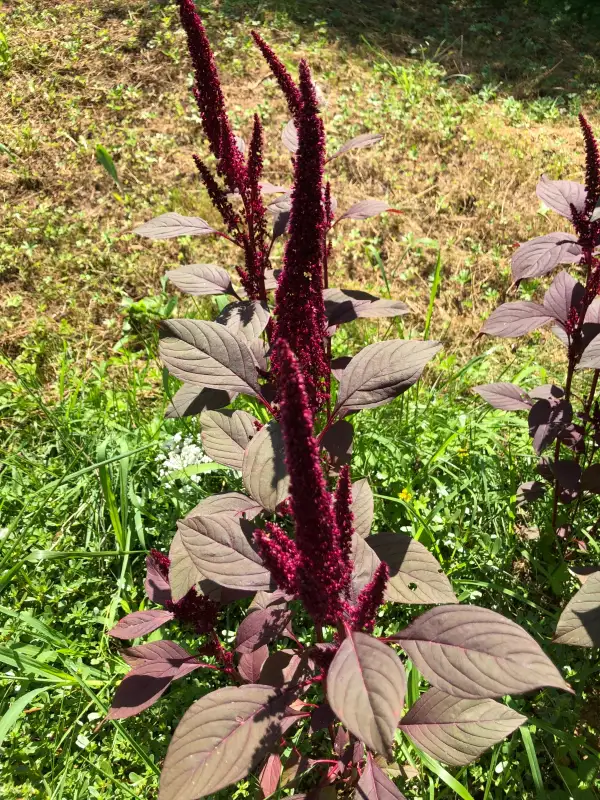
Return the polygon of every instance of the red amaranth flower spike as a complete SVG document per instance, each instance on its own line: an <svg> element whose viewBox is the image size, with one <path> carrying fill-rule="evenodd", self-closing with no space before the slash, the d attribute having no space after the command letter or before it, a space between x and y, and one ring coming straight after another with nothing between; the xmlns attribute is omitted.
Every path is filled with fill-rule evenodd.
<svg viewBox="0 0 600 800"><path fill-rule="evenodd" d="M215 208L220 214L227 227L229 233L233 235L237 241L240 237L240 233L239 228L241 224L241 219L234 209L227 196L227 192L219 185L206 165L198 155L194 154L193 159L212 203Z"/></svg>
<svg viewBox="0 0 600 800"><path fill-rule="evenodd" d="M219 173L224 175L230 191L245 192L247 177L243 156L236 142L228 117L219 77L204 26L192 0L179 0L180 16L183 27L187 35L189 52L194 67L196 82L194 93L199 109L205 134L209 142L211 151L218 160Z"/></svg>
<svg viewBox="0 0 600 800"><path fill-rule="evenodd" d="M586 188L587 195L586 199L585 212L588 217L591 215L600 197L600 154L597 141L591 127L583 114L579 114L579 120L582 130L584 138L586 151Z"/></svg>
<svg viewBox="0 0 600 800"><path fill-rule="evenodd" d="M255 30L250 32L256 44L267 62L285 97L291 114L296 117L302 105L302 97L298 87L285 67L273 50L262 38Z"/></svg>
<svg viewBox="0 0 600 800"><path fill-rule="evenodd" d="M296 544L279 526L273 523L266 523L265 530L257 529L254 534L254 540L260 555L268 568L279 588L290 594L297 594L297 575L299 556Z"/></svg>
<svg viewBox="0 0 600 800"><path fill-rule="evenodd" d="M155 562L155 564L164 577L168 580L168 575L170 564L171 563L169 557L156 549L152 548L147 559L150 558Z"/></svg>
<svg viewBox="0 0 600 800"><path fill-rule="evenodd" d="M325 151L325 136L310 72L305 62L300 63L300 85L303 101L302 110L297 119L299 143L295 164L295 174L289 228L289 238L284 256L283 269L276 293L276 323L273 341L285 340L299 361L312 411L318 410L327 398L327 377L329 373L325 352L324 339L327 327L323 296L323 263L326 223L323 195L323 175ZM276 351L272 363L273 371L277 377L280 367ZM282 388L278 385L279 396Z"/></svg>
<svg viewBox="0 0 600 800"><path fill-rule="evenodd" d="M374 629L376 613L379 607L383 604L385 589L389 576L389 570L388 566L385 562L381 562L376 571L371 581L363 588L358 597L357 602L351 613L351 625L354 630L371 633Z"/></svg>
<svg viewBox="0 0 600 800"><path fill-rule="evenodd" d="M287 343L279 341L277 357L280 368L281 386L281 403L280 422L284 439L286 464L290 478L290 502L295 522L295 540L298 551L297 588L306 608L316 621L335 624L345 609L344 593L348 580L348 568L340 543L340 534L337 527L331 499L326 487L320 464L318 444L313 434L313 420L305 387L305 382L297 360Z"/></svg>

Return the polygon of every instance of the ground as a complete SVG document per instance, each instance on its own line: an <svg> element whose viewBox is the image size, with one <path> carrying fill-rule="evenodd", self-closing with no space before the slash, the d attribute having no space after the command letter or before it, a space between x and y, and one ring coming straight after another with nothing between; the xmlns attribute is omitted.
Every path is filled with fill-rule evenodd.
<svg viewBox="0 0 600 800"><path fill-rule="evenodd" d="M199 484L179 479L170 486L161 477L161 452L178 448L167 436L198 436L195 422L163 422L165 380L156 361L156 322L165 315L216 314L213 305L192 306L165 282L164 273L179 263L210 262L231 266L231 251L215 240L195 239L151 243L132 234L134 226L168 210L217 220L195 175L191 155L205 150L191 93L190 66L173 2L8 0L0 10L0 78L4 89L0 128L0 427L3 451L0 457L0 660L7 670L0 682L0 794L5 798L154 797L159 765L175 722L206 683L195 678L142 718L98 728L123 669L116 647L102 634L110 622L143 602L143 554L150 545L167 549L177 519L206 494L236 486L237 476L208 472ZM576 699L552 690L513 702L532 718L529 725L468 770L434 772L417 761L418 776L403 790L408 798L595 798L599 761L597 657L549 644L558 609L575 589L546 536L536 536L544 513L528 515L516 507L516 486L534 473L525 417L490 414L469 391L473 385L503 376L529 386L562 378L562 359L551 334L539 333L519 343L474 339L486 316L510 290L510 255L517 242L561 228L561 220L541 207L534 193L540 174L581 180L583 156L576 114L581 110L600 128L600 42L597 11L590 4L527 0L423 2L242 2L198 3L213 42L236 130L247 139L253 112L261 114L268 136L267 178L288 184L291 160L279 141L287 112L266 67L250 42L249 29L256 27L293 70L301 56L308 59L326 100L323 112L331 152L353 135L369 131L383 133L383 143L332 162L329 172L340 210L365 197L382 198L402 213L336 227L333 283L406 300L411 310L399 334L422 338L439 253L442 275L428 335L444 342L444 351L417 392L385 409L358 418L361 441L352 464L355 477L368 476L377 495L378 530L402 530L422 537L450 575L461 600L499 608L539 637L576 691ZM340 353L390 333L388 322L350 325L335 341ZM101 146L117 169L118 185L96 158ZM517 290L523 300L536 296L538 281ZM250 783L223 798L253 796ZM590 542L586 561L598 560L597 544Z"/></svg>

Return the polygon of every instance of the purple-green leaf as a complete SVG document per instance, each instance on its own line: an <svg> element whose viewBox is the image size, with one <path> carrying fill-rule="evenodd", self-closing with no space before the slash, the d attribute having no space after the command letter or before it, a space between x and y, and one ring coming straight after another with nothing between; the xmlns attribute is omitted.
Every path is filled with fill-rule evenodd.
<svg viewBox="0 0 600 800"><path fill-rule="evenodd" d="M269 590L271 586L271 578L259 555L253 550L240 526L240 521L228 514L224 513L205 517L197 516L178 521L178 531L181 541L193 564L200 574L222 587L250 591Z"/></svg>
<svg viewBox="0 0 600 800"><path fill-rule="evenodd" d="M194 236L212 234L218 232L204 220L196 217L187 217L174 212L163 214L156 218L135 228L133 232L144 237L156 240L161 240L184 236Z"/></svg>
<svg viewBox="0 0 600 800"><path fill-rule="evenodd" d="M381 561L385 562L389 568L389 579L386 587L385 598L391 602L413 604L454 603L458 602L450 583L434 556L419 542L406 535L394 533L382 533L369 537L368 543Z"/></svg>
<svg viewBox="0 0 600 800"><path fill-rule="evenodd" d="M539 454L554 442L561 431L572 422L572 407L566 400L553 398L549 400L540 399L534 404L529 413L528 418L529 432L533 440L532 444L536 453Z"/></svg>
<svg viewBox="0 0 600 800"><path fill-rule="evenodd" d="M516 497L518 505L534 502L544 496L546 489L545 485L538 481L529 481L520 484L517 490Z"/></svg>
<svg viewBox="0 0 600 800"><path fill-rule="evenodd" d="M167 689L173 680L180 678L204 665L186 654L187 660L168 659L147 661L133 668L123 679L118 687L106 718L115 720L128 718L140 713L155 703Z"/></svg>
<svg viewBox="0 0 600 800"><path fill-rule="evenodd" d="M339 420L327 429L320 441L321 447L329 454L331 461L331 465L334 470L338 470L341 466L350 463L352 454L354 429L352 424L346 420Z"/></svg>
<svg viewBox="0 0 600 800"><path fill-rule="evenodd" d="M257 419L247 412L239 410L234 411L213 411L203 412L200 417L200 421L202 428L201 438L205 453L218 463L241 471L244 455L246 448L257 431L255 424Z"/></svg>
<svg viewBox="0 0 600 800"><path fill-rule="evenodd" d="M323 291L326 315L329 326L338 325L360 318L376 318L393 317L409 313L409 308L404 302L387 299L381 299L362 291L345 289L328 288Z"/></svg>
<svg viewBox="0 0 600 800"><path fill-rule="evenodd" d="M279 504L288 497L289 489L289 478L285 462L285 450L280 425L273 420L262 427L250 442L245 452L242 467L242 476L245 488L253 498L269 511L274 512Z"/></svg>
<svg viewBox="0 0 600 800"><path fill-rule="evenodd" d="M181 291L189 295L200 296L206 296L226 294L235 295L230 276L226 270L214 264L190 264L167 272L165 276Z"/></svg>
<svg viewBox="0 0 600 800"><path fill-rule="evenodd" d="M585 288L568 273L564 271L558 274L545 294L543 304L544 308L549 312L558 323L564 325L567 321L571 307L578 306L582 300L585 293Z"/></svg>
<svg viewBox="0 0 600 800"><path fill-rule="evenodd" d="M163 767L160 784L159 800L192 800L213 795L221 789L242 779L266 757L281 736L282 722L290 697L266 686L250 684L238 687L225 687L206 695L194 703L183 716L172 738Z"/></svg>
<svg viewBox="0 0 600 800"><path fill-rule="evenodd" d="M596 494L600 494L600 463L596 463L587 467L583 472L581 485L583 490L591 492Z"/></svg>
<svg viewBox="0 0 600 800"><path fill-rule="evenodd" d="M197 516L211 516L215 514L227 513L236 518L246 517L248 519L253 519L256 515L262 511L262 507L255 501L240 493L234 492L228 492L226 493L212 495L204 499L187 514L186 518Z"/></svg>
<svg viewBox="0 0 600 800"><path fill-rule="evenodd" d="M463 766L475 760L484 752L511 734L526 721L526 717L508 707L490 699L464 699L453 696L437 688L431 688L419 698L400 722L399 728L422 750L436 760L454 766Z"/></svg>
<svg viewBox="0 0 600 800"><path fill-rule="evenodd" d="M524 390L514 384L506 382L499 382L490 384L480 385L473 387L472 391L478 394L491 405L495 408L508 411L519 410L529 410L532 404Z"/></svg>
<svg viewBox="0 0 600 800"><path fill-rule="evenodd" d="M339 157L352 149L358 149L372 146L383 139L383 135L375 133L365 133L353 138L342 145L333 155L329 157L328 161L331 161Z"/></svg>
<svg viewBox="0 0 600 800"><path fill-rule="evenodd" d="M527 279L540 277L550 272L557 266L564 263L575 263L579 261L582 253L582 249L574 235L567 233L553 233L537 237L523 244L517 249L512 258L512 277L515 282Z"/></svg>
<svg viewBox="0 0 600 800"><path fill-rule="evenodd" d="M376 753L391 754L395 731L402 711L406 686L406 677L401 661L392 649L373 637L363 633L354 632L347 635L336 654L329 668L327 679L327 699L331 707L346 728Z"/></svg>
<svg viewBox="0 0 600 800"><path fill-rule="evenodd" d="M377 569L380 565L380 561L376 553L369 545L370 537L367 541L362 538L355 532L352 538L352 561L353 567L351 579L351 599L355 602L362 590L373 578Z"/></svg>
<svg viewBox="0 0 600 800"><path fill-rule="evenodd" d="M489 335L501 337L520 337L552 321L553 317L542 305L528 301L519 301L511 303L506 303L495 309L485 322L481 332Z"/></svg>
<svg viewBox="0 0 600 800"><path fill-rule="evenodd" d="M283 607L273 606L251 612L242 620L237 630L236 641L236 651L242 654L248 654L273 641L279 637L291 620L291 612Z"/></svg>
<svg viewBox="0 0 600 800"><path fill-rule="evenodd" d="M284 128L282 132L281 140L284 146L292 153L296 153L298 149L298 135L295 123L293 119L290 119Z"/></svg>
<svg viewBox="0 0 600 800"><path fill-rule="evenodd" d="M217 317L216 322L223 325L236 335L246 340L257 339L267 326L270 316L269 311L265 303L252 300L246 300L238 302L233 302L226 306Z"/></svg>
<svg viewBox="0 0 600 800"><path fill-rule="evenodd" d="M236 395L223 390L204 388L191 384L184 384L175 394L165 412L165 417L169 419L186 417L199 414L203 411L220 409L228 405Z"/></svg>
<svg viewBox="0 0 600 800"><path fill-rule="evenodd" d="M167 622L174 618L174 614L168 610L154 610L140 611L129 614L120 620L112 629L108 631L108 635L121 639L132 639L140 637L157 629Z"/></svg>
<svg viewBox="0 0 600 800"><path fill-rule="evenodd" d="M238 664L238 671L243 679L249 683L259 683L261 671L265 662L269 656L269 649L266 644L252 651L241 655Z"/></svg>
<svg viewBox="0 0 600 800"><path fill-rule="evenodd" d="M171 592L168 580L164 576L153 556L149 555L146 559L146 569L145 590L148 597L153 603L164 606L167 602L171 600Z"/></svg>
<svg viewBox="0 0 600 800"><path fill-rule="evenodd" d="M441 344L431 341L405 340L393 340L368 345L354 356L342 374L339 386L336 409L338 414L345 414L352 411L380 406L390 401L404 392L419 379L425 366L441 348Z"/></svg>
<svg viewBox="0 0 600 800"><path fill-rule="evenodd" d="M282 766L280 756L276 753L271 753L267 758L259 777L259 783L265 798L267 798L277 790Z"/></svg>
<svg viewBox="0 0 600 800"><path fill-rule="evenodd" d="M361 776L353 795L353 800L406 800L396 786L376 762L371 754L367 752L367 758L364 770Z"/></svg>
<svg viewBox="0 0 600 800"><path fill-rule="evenodd" d="M221 324L191 319L175 319L162 322L162 337L159 348L161 359L171 374L188 383L231 392L240 392L252 396L260 395L257 370L252 355L243 339L237 337Z"/></svg>
<svg viewBox="0 0 600 800"><path fill-rule="evenodd" d="M600 335L596 335L586 347L580 360L576 367L578 370L587 368L596 369L600 369Z"/></svg>
<svg viewBox="0 0 600 800"><path fill-rule="evenodd" d="M358 537L363 539L369 536L373 522L374 512L374 500L371 488L367 479L363 478L352 484L352 501L351 508L354 518L353 523L354 531Z"/></svg>
<svg viewBox="0 0 600 800"><path fill-rule="evenodd" d="M388 203L384 201L367 199L360 201L354 204L338 218L338 222L344 219L364 220L387 211L391 208Z"/></svg>
<svg viewBox="0 0 600 800"><path fill-rule="evenodd" d="M576 182L564 180L552 180L543 174L535 189L538 197L549 209L553 210L568 219L572 221L572 217L571 204L575 207L577 211L583 211L585 206L586 198L586 191L584 185Z"/></svg>
<svg viewBox="0 0 600 800"><path fill-rule="evenodd" d="M450 605L436 607L424 613L403 630L391 637L392 641L399 643L425 678L433 685L454 696L470 699L500 697L507 694L520 694L544 687L555 687L570 691L569 686L535 640L518 625L499 614L488 609L469 605Z"/></svg>
<svg viewBox="0 0 600 800"><path fill-rule="evenodd" d="M582 647L600 647L600 572L596 571L588 576L582 586L569 602L561 614L554 638L554 642L560 644L574 645Z"/></svg>
<svg viewBox="0 0 600 800"><path fill-rule="evenodd" d="M190 655L186 650L176 643L170 640L158 640L153 642L149 642L123 649L120 654L126 663L133 668L141 666L142 664L163 662L180 663L190 659Z"/></svg>

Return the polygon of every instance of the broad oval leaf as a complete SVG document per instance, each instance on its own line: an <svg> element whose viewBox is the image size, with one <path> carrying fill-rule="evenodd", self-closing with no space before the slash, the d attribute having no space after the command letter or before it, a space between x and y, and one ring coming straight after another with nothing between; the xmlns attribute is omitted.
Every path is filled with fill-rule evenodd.
<svg viewBox="0 0 600 800"><path fill-rule="evenodd" d="M594 572L588 576L582 586L569 602L561 614L554 638L554 643L573 645L584 647L600 647L600 572Z"/></svg>
<svg viewBox="0 0 600 800"><path fill-rule="evenodd" d="M164 576L156 561L152 555L148 555L146 559L146 567L145 590L148 597L152 602L163 606L171 600L171 592L168 580Z"/></svg>
<svg viewBox="0 0 600 800"><path fill-rule="evenodd" d="M496 612L481 607L465 605L449 605L434 608L424 613L403 630L390 638L402 646L423 676L433 685L454 696L470 699L500 697L507 694L520 694L544 687L555 687L570 691L570 687L563 679L559 672L532 637L519 626Z"/></svg>
<svg viewBox="0 0 600 800"><path fill-rule="evenodd" d="M352 454L354 429L352 424L346 420L339 420L328 428L320 440L321 447L330 455L332 469L337 470L343 465L350 463Z"/></svg>
<svg viewBox="0 0 600 800"><path fill-rule="evenodd" d="M188 383L231 392L240 392L253 396L260 395L257 370L252 355L245 342L217 323L188 319L176 319L162 322L162 331L164 336L161 340L159 348L161 358L170 373Z"/></svg>
<svg viewBox="0 0 600 800"><path fill-rule="evenodd" d="M285 449L280 426L276 421L272 420L262 428L251 441L245 452L242 467L242 476L245 488L253 498L269 511L274 512L279 504L285 500L289 493L289 478L285 462Z"/></svg>
<svg viewBox="0 0 600 800"><path fill-rule="evenodd" d="M134 233L144 237L156 240L168 239L183 236L205 235L218 232L204 220L196 217L187 217L174 212L166 213L134 229Z"/></svg>
<svg viewBox="0 0 600 800"><path fill-rule="evenodd" d="M181 535L178 530L172 539L169 552L170 565L169 570L169 581L171 589L173 601L177 602L184 597L191 588L204 578L203 574L196 567L182 541Z"/></svg>
<svg viewBox="0 0 600 800"><path fill-rule="evenodd" d="M233 411L213 411L203 412L200 417L200 422L202 427L201 438L205 453L217 462L241 471L245 451L249 443L257 431L255 424L257 419L247 412L239 410Z"/></svg>
<svg viewBox="0 0 600 800"><path fill-rule="evenodd" d="M518 410L529 410L532 404L524 390L514 384L506 382L499 382L490 384L480 385L473 387L472 391L478 394L491 405L496 408L509 411Z"/></svg>
<svg viewBox="0 0 600 800"><path fill-rule="evenodd" d="M201 388L196 385L184 384L173 397L165 412L165 417L169 419L178 418L199 414L203 411L220 409L228 405L236 395L223 390L206 388Z"/></svg>
<svg viewBox="0 0 600 800"><path fill-rule="evenodd" d="M287 608L279 606L273 606L251 612L243 619L238 628L236 638L236 651L243 654L250 653L278 638L291 620L291 613Z"/></svg>
<svg viewBox="0 0 600 800"><path fill-rule="evenodd" d="M281 759L277 753L271 753L268 757L261 771L259 778L259 783L265 798L270 797L277 789L282 768Z"/></svg>
<svg viewBox="0 0 600 800"><path fill-rule="evenodd" d="M157 660L147 661L133 668L123 679L118 687L106 719L125 719L140 713L155 703L166 690L173 680L183 677L196 669L205 665L190 657L186 653L187 661L169 660Z"/></svg>
<svg viewBox="0 0 600 800"><path fill-rule="evenodd" d="M564 263L578 263L582 253L582 248L577 242L577 238L570 233L552 233L547 235L537 237L521 245L514 254L511 261L513 281L517 282L526 279L540 277L550 272L557 266Z"/></svg>
<svg viewBox="0 0 600 800"><path fill-rule="evenodd" d="M132 639L140 637L157 629L167 622L174 618L174 614L168 610L151 610L134 612L121 619L112 629L108 631L108 635L121 639Z"/></svg>
<svg viewBox="0 0 600 800"><path fill-rule="evenodd" d="M438 342L413 340L409 341L393 340L368 345L355 355L342 373L338 393L336 411L341 414L382 405L403 393L419 379L427 362L442 348Z"/></svg>
<svg viewBox="0 0 600 800"><path fill-rule="evenodd" d="M387 202L378 200L363 200L354 204L338 218L338 222L344 219L364 220L387 211L391 208Z"/></svg>
<svg viewBox="0 0 600 800"><path fill-rule="evenodd" d="M528 719L511 708L489 699L461 699L436 688L431 688L417 700L400 723L399 727L422 750L436 760L454 766L463 766L470 763L491 747L506 738Z"/></svg>
<svg viewBox="0 0 600 800"><path fill-rule="evenodd" d="M353 795L353 800L405 800L404 796L376 762L370 753L367 753L367 758L364 770L361 776Z"/></svg>
<svg viewBox="0 0 600 800"><path fill-rule="evenodd" d="M310 659L305 655L299 657L293 650L278 650L270 654L266 660L261 671L260 679L260 683L276 687L282 687L288 684L296 684L307 677L311 671Z"/></svg>
<svg viewBox="0 0 600 800"><path fill-rule="evenodd" d="M292 153L296 153L298 149L298 135L294 119L290 119L282 131L281 140L284 146Z"/></svg>
<svg viewBox="0 0 600 800"><path fill-rule="evenodd" d="M267 326L270 316L269 311L265 303L251 300L232 303L226 306L215 321L225 326L233 333L247 340L256 339Z"/></svg>
<svg viewBox="0 0 600 800"><path fill-rule="evenodd" d="M328 161L331 161L340 156L353 149L359 149L371 146L379 142L384 138L382 134L372 133L365 133L353 138L342 145L333 155L329 157Z"/></svg>
<svg viewBox="0 0 600 800"><path fill-rule="evenodd" d="M578 370L587 368L596 369L600 369L600 335L596 335L591 341L585 349L581 358L576 367Z"/></svg>
<svg viewBox="0 0 600 800"><path fill-rule="evenodd" d="M404 302L387 299L381 299L362 291L354 290L330 288L323 290L323 295L328 324L330 326L339 325L360 318L377 318L392 317L409 313L409 308Z"/></svg>
<svg viewBox="0 0 600 800"><path fill-rule="evenodd" d="M153 642L149 642L123 649L120 654L124 661L132 667L138 667L145 663L158 662L168 662L180 664L190 659L190 654L183 648L175 642L168 640L158 640Z"/></svg>
<svg viewBox="0 0 600 800"><path fill-rule="evenodd" d="M336 654L329 669L327 679L327 701L347 729L374 751L384 754L391 753L395 731L402 711L406 686L406 677L401 661L392 649L373 637L366 634L354 632L348 634Z"/></svg>
<svg viewBox="0 0 600 800"><path fill-rule="evenodd" d="M239 518L244 517L248 519L253 519L256 515L262 511L262 507L254 500L240 493L234 492L226 492L228 493L217 494L204 499L187 514L186 518L197 516L211 516L215 514L227 513L234 517Z"/></svg>
<svg viewBox="0 0 600 800"><path fill-rule="evenodd" d="M585 468L583 472L581 485L584 490L597 494L600 494L600 463L595 463Z"/></svg>
<svg viewBox="0 0 600 800"><path fill-rule="evenodd" d="M518 505L534 502L544 496L546 489L545 485L537 480L521 483L517 489L516 497Z"/></svg>
<svg viewBox="0 0 600 800"><path fill-rule="evenodd" d="M373 579L376 571L380 564L380 560L375 552L370 546L370 544L355 533L352 538L352 567L353 565L351 580L351 598L355 603L363 588Z"/></svg>
<svg viewBox="0 0 600 800"><path fill-rule="evenodd" d="M197 296L206 296L226 294L235 295L230 276L226 270L214 264L189 264L172 271L167 271L166 276L178 289L187 294Z"/></svg>
<svg viewBox="0 0 600 800"><path fill-rule="evenodd" d="M577 211L583 211L586 200L586 191L584 185L576 182L564 180L551 180L546 174L542 176L536 187L536 193L539 198L548 208L553 210L571 221L572 217L571 205L575 206Z"/></svg>
<svg viewBox="0 0 600 800"><path fill-rule="evenodd" d="M163 767L160 783L159 800L191 800L212 795L221 789L242 779L271 751L281 735L283 717L291 697L266 686L249 684L243 686L221 688L197 700L185 713L172 738Z"/></svg>
<svg viewBox="0 0 600 800"><path fill-rule="evenodd" d="M265 662L269 656L269 649L267 645L264 645L248 653L242 654L239 660L238 667L238 671L243 679L249 683L259 683L261 671Z"/></svg>
<svg viewBox="0 0 600 800"><path fill-rule="evenodd" d="M532 437L532 442L535 452L539 454L554 442L561 431L572 422L572 406L565 400L553 398L549 400L540 399L536 402L531 409L528 416L529 433Z"/></svg>
<svg viewBox="0 0 600 800"><path fill-rule="evenodd" d="M566 323L572 306L578 306L582 299L585 293L585 288L568 273L563 271L558 274L545 294L543 305L546 310L561 324Z"/></svg>
<svg viewBox="0 0 600 800"><path fill-rule="evenodd" d="M530 332L552 321L553 317L543 306L529 301L518 301L511 303L506 303L495 309L485 322L481 332L490 335L501 337L518 337Z"/></svg>
<svg viewBox="0 0 600 800"><path fill-rule="evenodd" d="M351 488L352 498L351 510L354 518L353 523L354 531L358 537L363 539L369 536L373 522L374 512L374 500L371 488L367 479L363 478L353 483Z"/></svg>
<svg viewBox="0 0 600 800"><path fill-rule="evenodd" d="M450 583L434 556L419 542L406 535L394 533L382 533L369 537L368 543L381 561L385 562L389 568L389 578L386 588L385 597L387 601L411 604L454 603L458 602Z"/></svg>
<svg viewBox="0 0 600 800"><path fill-rule="evenodd" d="M201 575L223 587L248 591L270 590L272 581L270 575L257 553L253 550L240 526L240 521L227 514L216 514L208 517L197 516L178 521L178 530L182 544L194 565Z"/></svg>

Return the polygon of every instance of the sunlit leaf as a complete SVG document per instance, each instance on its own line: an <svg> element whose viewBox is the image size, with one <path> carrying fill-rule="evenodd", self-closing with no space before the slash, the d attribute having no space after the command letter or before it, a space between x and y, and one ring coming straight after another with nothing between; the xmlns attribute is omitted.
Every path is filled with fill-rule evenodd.
<svg viewBox="0 0 600 800"><path fill-rule="evenodd" d="M467 605L448 605L433 608L414 620L408 627L390 638L402 646L423 676L433 685L454 696L470 699L499 697L509 694L520 694L544 687L552 687L571 690L559 672L532 637L518 625L498 613L485 608Z"/></svg>
<svg viewBox="0 0 600 800"><path fill-rule="evenodd" d="M222 688L199 699L185 713L172 738L163 767L160 784L159 800L190 800L213 795L221 789L242 779L270 753L281 735L282 722L290 697L280 693L270 687L249 684L243 686Z"/></svg>
<svg viewBox="0 0 600 800"><path fill-rule="evenodd" d="M362 633L353 633L344 639L331 664L327 678L327 701L347 729L374 751L384 754L391 753L394 735L403 707L406 679L401 661L392 649L373 637Z"/></svg>
<svg viewBox="0 0 600 800"><path fill-rule="evenodd" d="M582 586L569 602L561 614L554 638L554 643L573 645L584 647L600 647L600 572L597 571L587 577Z"/></svg>
<svg viewBox="0 0 600 800"><path fill-rule="evenodd" d="M453 766L463 766L475 760L484 752L508 736L528 719L511 708L489 699L464 699L453 696L437 688L431 688L417 700L400 723L399 728L409 736L418 747L433 758Z"/></svg>

